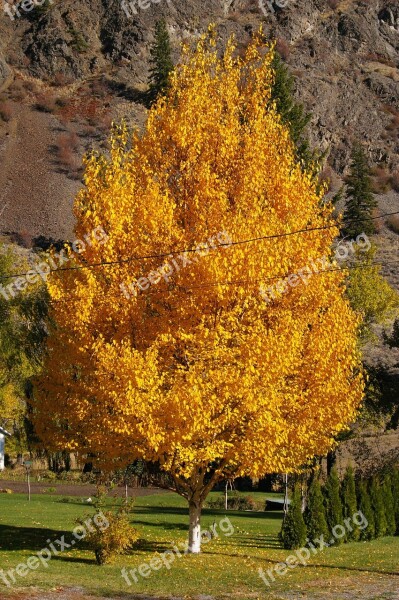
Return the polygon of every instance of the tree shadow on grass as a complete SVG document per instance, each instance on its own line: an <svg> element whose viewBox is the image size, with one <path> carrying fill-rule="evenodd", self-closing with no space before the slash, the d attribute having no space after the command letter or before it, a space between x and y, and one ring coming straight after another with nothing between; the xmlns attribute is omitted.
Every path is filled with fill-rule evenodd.
<svg viewBox="0 0 399 600"><path fill-rule="evenodd" d="M57 560L65 562L75 563L79 563L87 565L96 565L97 563L95 558L89 558L77 557L69 556L64 553L62 553L58 555L57 556L53 555L52 560Z"/></svg>
<svg viewBox="0 0 399 600"><path fill-rule="evenodd" d="M328 569L359 572L387 575L395 576L399 577L399 571L394 572L392 571L375 569L371 568L340 565L320 564L313 563L305 566L299 565L303 568Z"/></svg>
<svg viewBox="0 0 399 600"><path fill-rule="evenodd" d="M283 511L266 511L268 512L260 511L248 511L228 510L220 509L222 510L208 508L204 507L202 511L202 516L212 516L217 517L220 519L226 517L234 517L234 516L242 518L268 520L281 520L283 516ZM173 514L188 517L188 507L181 507L183 508L156 505L158 506L136 506L133 513L140 514Z"/></svg>
<svg viewBox="0 0 399 600"><path fill-rule="evenodd" d="M72 536L71 531L50 529L35 527L20 527L0 524L0 549L12 551L19 550L27 550L38 551L50 545L48 541L53 542L64 535L67 542Z"/></svg>
<svg viewBox="0 0 399 600"><path fill-rule="evenodd" d="M148 553L151 552L164 552L171 549L171 544L166 543L164 542L150 541L143 538L139 538L132 548L127 554L132 555L138 552Z"/></svg>
<svg viewBox="0 0 399 600"><path fill-rule="evenodd" d="M244 548L270 549L277 550L283 549L277 535L268 535L264 534L266 535L243 536L234 535L232 538L235 542L237 546Z"/></svg>
<svg viewBox="0 0 399 600"><path fill-rule="evenodd" d="M56 530L44 528L26 527L21 527L5 525L0 525L0 550L7 551L28 550L34 554L46 549L52 554L52 558L57 558L66 557L66 552L70 552L74 550L91 550L85 539L79 540L73 536L72 530ZM57 555L52 548L51 543L58 553ZM77 557L76 562L81 561ZM87 559L82 559L83 563Z"/></svg>
<svg viewBox="0 0 399 600"><path fill-rule="evenodd" d="M152 527L158 527L162 528L166 530L173 530L188 531L188 524L178 523L171 523L167 521L154 521L140 520L135 518L133 513L132 519L131 523L132 521L133 526L136 525L140 525Z"/></svg>

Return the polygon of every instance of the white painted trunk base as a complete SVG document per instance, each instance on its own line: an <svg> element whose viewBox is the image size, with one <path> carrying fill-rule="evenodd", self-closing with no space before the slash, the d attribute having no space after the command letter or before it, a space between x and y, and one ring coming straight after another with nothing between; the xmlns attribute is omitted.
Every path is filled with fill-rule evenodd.
<svg viewBox="0 0 399 600"><path fill-rule="evenodd" d="M193 504L189 504L189 534L188 553L200 553L201 549L201 531L200 524L201 508Z"/></svg>

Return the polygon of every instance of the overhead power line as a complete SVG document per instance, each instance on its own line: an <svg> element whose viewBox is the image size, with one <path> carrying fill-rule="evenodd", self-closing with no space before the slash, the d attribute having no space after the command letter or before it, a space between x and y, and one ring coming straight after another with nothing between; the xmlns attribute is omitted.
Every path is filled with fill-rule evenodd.
<svg viewBox="0 0 399 600"><path fill-rule="evenodd" d="M179 250L172 250L168 252L138 256L132 256L125 259L121 259L112 261L103 261L98 263L94 263L86 265L66 267L60 267L56 269L50 269L48 273L63 271L83 270L106 266L120 265L135 261L146 260L157 258L166 258L177 255L188 253L194 253L198 252L198 247L194 248ZM304 234L311 232L336 228L338 224L334 224L310 228L306 228L284 233L256 237L243 240L239 240L226 243L215 244L210 250L223 247L229 247L251 243L259 241L283 238L295 235ZM353 219L347 222L353 223L365 220L378 220L389 216L398 215L399 211L388 213L376 217L369 217L366 219ZM0 277L0 281L26 276L28 272L4 276Z"/></svg>
<svg viewBox="0 0 399 600"><path fill-rule="evenodd" d="M174 289L177 288L186 292L197 289L209 288L209 287L242 285L247 284L261 284L267 281L278 280L283 280L292 275L298 275L299 270L295 273L293 272L287 275L275 276L263 278L241 280L209 282L198 285L188 286L176 284ZM349 271L368 268L374 266L389 266L399 264L399 258L398 261L391 261L386 263L372 262L365 264L346 266L335 268L309 272L307 274L309 279L315 275L320 275L335 272ZM165 294L167 290L158 288L155 286L143 291L146 295ZM55 302L59 302L61 300L52 300Z"/></svg>
<svg viewBox="0 0 399 600"><path fill-rule="evenodd" d="M256 280L251 279L245 280L237 280L229 282L211 282L196 286L192 286L188 287L182 286L185 291L210 287L234 285L241 285L247 283L262 283L266 281L283 280L292 275L297 275L298 271L288 274L256 279ZM372 262L365 264L326 269L322 269L318 271L314 271L304 274L310 276L334 272L340 272L348 270L365 269L374 266L378 266L395 265L399 264L399 258L398 261L387 262L387 263Z"/></svg>

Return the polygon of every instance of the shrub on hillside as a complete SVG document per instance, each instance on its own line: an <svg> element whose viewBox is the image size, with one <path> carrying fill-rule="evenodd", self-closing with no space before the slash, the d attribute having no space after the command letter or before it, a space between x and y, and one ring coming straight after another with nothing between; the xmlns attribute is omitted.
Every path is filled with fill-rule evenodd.
<svg viewBox="0 0 399 600"><path fill-rule="evenodd" d="M81 166L81 162L79 158L76 154L79 146L79 138L75 132L65 132L59 136L56 144L57 150L57 158L59 163L63 166L73 175L78 172Z"/></svg>
<svg viewBox="0 0 399 600"><path fill-rule="evenodd" d="M24 82L20 79L15 79L8 91L10 97L14 100L19 102L23 100L26 96L27 95Z"/></svg>
<svg viewBox="0 0 399 600"><path fill-rule="evenodd" d="M69 76L68 76L61 72L57 72L54 77L52 83L55 87L62 87L68 85L70 85L73 81L73 79Z"/></svg>
<svg viewBox="0 0 399 600"><path fill-rule="evenodd" d="M55 98L51 92L47 91L38 95L36 103L36 109L42 112L53 113L56 107L56 102Z"/></svg>
<svg viewBox="0 0 399 600"><path fill-rule="evenodd" d="M284 61L288 60L290 53L290 47L288 42L283 38L278 38L276 41L276 50L281 57Z"/></svg>
<svg viewBox="0 0 399 600"><path fill-rule="evenodd" d="M392 215L386 219L386 223L389 229L394 232L394 233L399 234L399 216L395 215Z"/></svg>
<svg viewBox="0 0 399 600"><path fill-rule="evenodd" d="M0 117L3 121L8 122L10 121L13 116L13 111L14 113L11 103L8 101L4 101L0 103Z"/></svg>
<svg viewBox="0 0 399 600"><path fill-rule="evenodd" d="M373 192L377 194L385 193L390 190L391 186L391 176L385 168L381 167L377 167L373 169L373 176L374 176L372 184Z"/></svg>
<svg viewBox="0 0 399 600"><path fill-rule="evenodd" d="M371 215L373 220L374 228L375 233L381 233L383 229L383 226L384 222L382 218L380 218L381 213L379 209L378 208L374 208Z"/></svg>
<svg viewBox="0 0 399 600"><path fill-rule="evenodd" d="M391 185L393 189L397 192L399 192L399 170L396 170L391 176Z"/></svg>

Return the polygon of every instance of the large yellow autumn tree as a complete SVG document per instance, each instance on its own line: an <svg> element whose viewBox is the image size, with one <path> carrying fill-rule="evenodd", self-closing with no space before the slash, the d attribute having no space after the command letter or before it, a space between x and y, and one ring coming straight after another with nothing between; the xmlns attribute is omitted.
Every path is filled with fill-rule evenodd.
<svg viewBox="0 0 399 600"><path fill-rule="evenodd" d="M291 471L311 457L329 451L335 435L353 419L361 398L363 385L356 345L357 321L344 296L344 273L336 270L312 277L266 303L259 291L262 281L295 273L311 261L331 254L331 244L337 233L330 206L323 204L312 178L296 164L288 130L269 106L272 52L256 38L242 59L235 56L233 41L219 59L214 42L203 37L194 51L185 49L181 64L173 74L169 94L150 109L144 132L130 135L124 126L114 130L109 157L93 154L86 163L85 187L75 200L76 236L81 239L101 225L109 236L106 244L92 243L76 262L77 266L105 265L56 273L48 280L56 329L51 337L45 373L38 386L35 405L37 430L47 446L94 453L102 465L126 464L138 457L159 463L172 479L175 490L188 500L190 517L189 547L192 552L200 551L200 512L208 492L223 476L261 476L268 472ZM283 234L311 228L311 232L240 243L255 238Z"/></svg>

